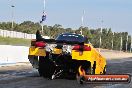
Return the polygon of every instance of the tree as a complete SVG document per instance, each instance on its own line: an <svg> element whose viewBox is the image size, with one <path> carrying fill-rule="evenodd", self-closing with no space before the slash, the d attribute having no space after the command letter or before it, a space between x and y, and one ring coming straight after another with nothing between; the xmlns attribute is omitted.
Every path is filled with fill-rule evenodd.
<svg viewBox="0 0 132 88"><path fill-rule="evenodd" d="M51 26L44 25L43 29L44 27L43 33L42 35L46 36L50 36L52 38L56 38L59 34L68 32L69 33L75 33L79 34L81 33L80 31L82 30L84 36L86 36L90 42L91 42L94 47L98 48L99 47L100 39L100 35L102 39L101 48L110 49L112 48L112 38L113 40L113 47L114 45L113 49L116 50L120 50L121 40L121 36L122 38L122 47L123 45L122 50L124 50L125 52L126 48L126 40L128 43L127 44L127 50L130 50L131 46L130 48L131 42L131 36L128 35L128 32L114 32L114 36L113 37L113 33L110 27L109 29L107 28L103 28L102 30L102 34L101 32L101 28L95 29L91 29L88 27L79 27L78 29L74 30L71 28L63 28L62 25L58 24L56 24L52 26ZM33 33L35 34L37 30L38 30L42 31L40 30L42 29L40 23L37 22L35 23L31 21L25 21L19 24L15 23L14 22L14 26L13 30L15 31L27 33ZM11 22L0 22L0 29L7 30L12 30L11 27ZM127 40L127 35L128 37L128 41Z"/></svg>

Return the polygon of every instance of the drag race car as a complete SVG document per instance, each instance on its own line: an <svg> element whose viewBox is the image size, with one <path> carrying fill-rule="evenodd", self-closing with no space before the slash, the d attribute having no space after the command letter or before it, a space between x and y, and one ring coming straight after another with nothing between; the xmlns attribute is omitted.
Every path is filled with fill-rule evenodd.
<svg viewBox="0 0 132 88"><path fill-rule="evenodd" d="M88 39L82 35L73 33L65 33L61 34L55 39L46 39L42 38L42 37L38 30L36 34L36 39L31 40L31 45L29 49L29 53L28 58L33 67L37 69L40 75L46 78L54 79L62 75L63 74L70 74L71 72L72 76L74 74L77 78L83 75L96 74L105 74L106 72L106 59L91 45L93 44L88 43Z"/></svg>

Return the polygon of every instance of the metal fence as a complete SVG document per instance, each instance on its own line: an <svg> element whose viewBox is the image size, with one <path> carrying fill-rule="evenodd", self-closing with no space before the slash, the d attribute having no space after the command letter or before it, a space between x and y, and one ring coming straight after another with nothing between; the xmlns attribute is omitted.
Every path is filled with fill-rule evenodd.
<svg viewBox="0 0 132 88"><path fill-rule="evenodd" d="M34 34L29 34L20 32L12 31L4 30L0 29L0 36L5 37L18 38L31 39L35 39L36 37L36 35ZM44 38L49 39L49 37L47 36L43 36Z"/></svg>

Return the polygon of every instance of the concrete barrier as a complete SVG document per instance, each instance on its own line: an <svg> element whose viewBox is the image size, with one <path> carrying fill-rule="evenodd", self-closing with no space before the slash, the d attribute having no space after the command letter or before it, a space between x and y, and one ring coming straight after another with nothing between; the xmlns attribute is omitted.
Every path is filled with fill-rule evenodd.
<svg viewBox="0 0 132 88"><path fill-rule="evenodd" d="M18 46L4 45L0 45L0 64L1 64L5 63L3 64L10 63L25 62L29 62L28 57L28 51L29 47L23 46Z"/></svg>

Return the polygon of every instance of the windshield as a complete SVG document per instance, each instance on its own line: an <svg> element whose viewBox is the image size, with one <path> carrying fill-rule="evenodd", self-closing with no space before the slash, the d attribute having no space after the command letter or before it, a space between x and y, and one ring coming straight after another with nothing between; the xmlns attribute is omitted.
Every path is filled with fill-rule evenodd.
<svg viewBox="0 0 132 88"><path fill-rule="evenodd" d="M74 34L62 34L60 35L55 39L58 40L71 41L71 42L74 41L80 42L84 42L84 37L80 35Z"/></svg>

